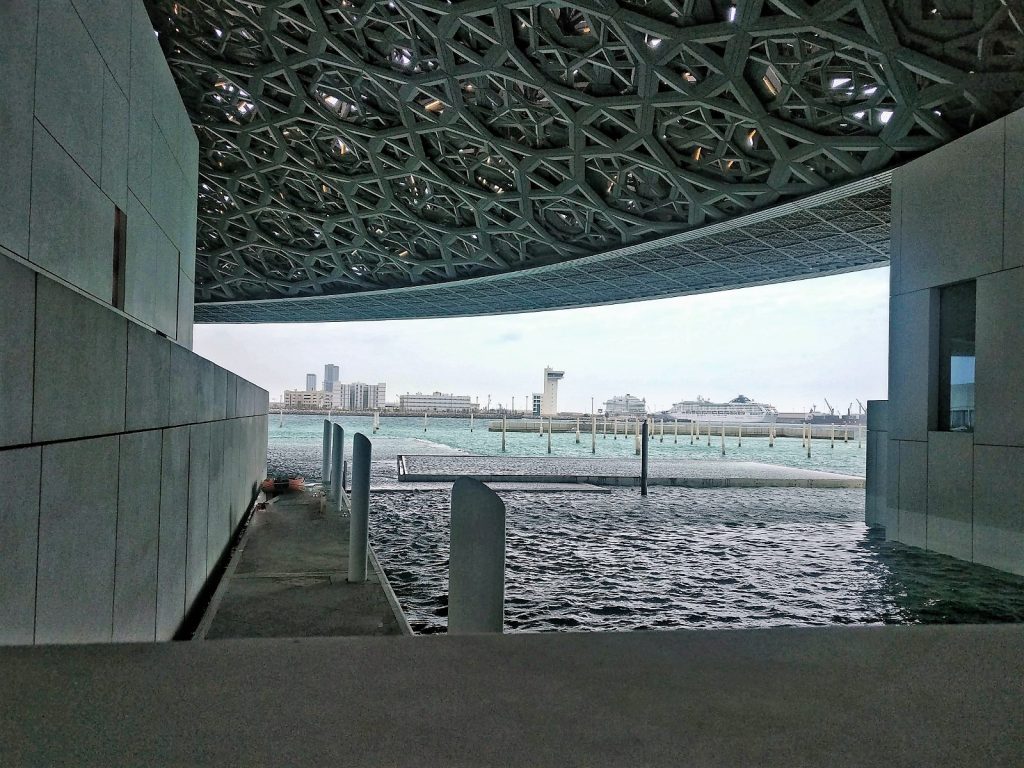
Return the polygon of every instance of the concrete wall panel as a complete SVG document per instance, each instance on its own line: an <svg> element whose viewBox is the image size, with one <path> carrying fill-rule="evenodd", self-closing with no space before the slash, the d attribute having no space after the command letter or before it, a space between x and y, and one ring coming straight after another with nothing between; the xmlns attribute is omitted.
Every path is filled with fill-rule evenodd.
<svg viewBox="0 0 1024 768"><path fill-rule="evenodd" d="M128 186L142 203L149 207L151 200L152 168L152 147L156 126L153 116L153 88L154 74L158 53L155 49L155 36L147 14L143 11L133 13L131 18L130 81L129 89L130 111L129 117ZM142 10L137 3L134 8Z"/></svg>
<svg viewBox="0 0 1024 768"><path fill-rule="evenodd" d="M177 318L177 343L191 350L193 342L194 296L194 283L190 280L179 270L179 284Z"/></svg>
<svg viewBox="0 0 1024 768"><path fill-rule="evenodd" d="M40 277L37 283L37 311L33 440L37 442L120 432L124 430L125 418L127 352L127 321L94 302L48 279Z"/></svg>
<svg viewBox="0 0 1024 768"><path fill-rule="evenodd" d="M35 328L35 291L36 277L35 272L0 254L0 328L3 328L4 339L0 349L0 447L31 442L32 398L25 395L33 391Z"/></svg>
<svg viewBox="0 0 1024 768"><path fill-rule="evenodd" d="M1005 164L1004 203L1005 207L1004 226L1003 268L1010 268L1024 266L1024 111L1017 111L1005 118Z"/></svg>
<svg viewBox="0 0 1024 768"><path fill-rule="evenodd" d="M169 422L169 408L171 369L170 363L171 343L158 335L134 323L128 324L126 430L149 429L166 426Z"/></svg>
<svg viewBox="0 0 1024 768"><path fill-rule="evenodd" d="M197 406L196 389L198 385L198 358L186 349L176 344L172 344L170 356L171 364L169 425L189 424L197 421Z"/></svg>
<svg viewBox="0 0 1024 768"><path fill-rule="evenodd" d="M974 442L971 433L932 432L929 436L927 447L928 462L927 549L967 560L972 560L973 484L973 462Z"/></svg>
<svg viewBox="0 0 1024 768"><path fill-rule="evenodd" d="M975 562L1019 574L1024 574L1024 471L1024 448L977 445L974 456L974 497L973 558Z"/></svg>
<svg viewBox="0 0 1024 768"><path fill-rule="evenodd" d="M186 580L186 605L191 605L205 582L208 573L207 560L207 543L210 479L210 424L198 424L190 427L189 478Z"/></svg>
<svg viewBox="0 0 1024 768"><path fill-rule="evenodd" d="M36 628L35 643L110 642L112 635L112 615L117 527L118 436L42 446L42 484L40 500Z"/></svg>
<svg viewBox="0 0 1024 768"><path fill-rule="evenodd" d="M970 279L1002 268L1003 204L1004 151L1004 129L1002 121L996 121L969 134L951 146L916 159L898 171L901 185L901 205L899 263L899 283L901 294Z"/></svg>
<svg viewBox="0 0 1024 768"><path fill-rule="evenodd" d="M123 211L127 205L127 156L125 149L128 144L128 127L129 121L128 100L109 72L104 77L101 167L101 187L105 194Z"/></svg>
<svg viewBox="0 0 1024 768"><path fill-rule="evenodd" d="M142 6L130 0L72 0L74 6L83 22L101 57L121 90L127 92L129 85L129 62L131 19L133 11L144 13Z"/></svg>
<svg viewBox="0 0 1024 768"><path fill-rule="evenodd" d="M0 6L0 81L3 85L3 107L0 111L0 175L4 182L0 185L0 245L24 257L29 255L29 213L35 79L38 0L5 0Z"/></svg>
<svg viewBox="0 0 1024 768"><path fill-rule="evenodd" d="M96 183L100 180L101 163L104 63L79 16L70 3L48 0L39 4L38 36L45 44L36 61L35 116Z"/></svg>
<svg viewBox="0 0 1024 768"><path fill-rule="evenodd" d="M214 379L211 405L212 407L212 419L222 420L226 418L226 403L227 371L219 366L213 365L213 371Z"/></svg>
<svg viewBox="0 0 1024 768"><path fill-rule="evenodd" d="M162 430L162 462L160 496L159 541L157 592L156 640L171 640L183 620L185 609L188 508L189 490L189 426Z"/></svg>
<svg viewBox="0 0 1024 768"><path fill-rule="evenodd" d="M937 357L932 349L937 333L933 333L938 321L937 300L931 291L923 290L914 293L892 296L890 306L889 407L889 429L892 437L901 440L926 440L929 429L934 428L936 394L932 372Z"/></svg>
<svg viewBox="0 0 1024 768"><path fill-rule="evenodd" d="M975 441L980 444L1024 446L1024 435L1017 426L1019 422L1015 416L1024 415L1024 268L1016 268L980 278L977 283L976 363L977 381L975 386L976 406Z"/></svg>
<svg viewBox="0 0 1024 768"><path fill-rule="evenodd" d="M207 543L207 564L208 570L213 568L217 562L227 543L230 532L229 507L227 500L229 494L226 489L225 462L225 428L224 421L210 423L209 486L209 501Z"/></svg>
<svg viewBox="0 0 1024 768"><path fill-rule="evenodd" d="M109 304L112 297L114 230L114 205L99 188L38 122L34 134L29 257L32 262Z"/></svg>
<svg viewBox="0 0 1024 768"><path fill-rule="evenodd" d="M155 640L161 470L162 435L160 429L121 435L117 511L117 540L113 608L113 639L116 643Z"/></svg>
<svg viewBox="0 0 1024 768"><path fill-rule="evenodd" d="M927 546L928 454L928 446L927 442L900 441L899 476L899 540L906 544L923 548Z"/></svg>
<svg viewBox="0 0 1024 768"><path fill-rule="evenodd" d="M882 525L886 529L886 540L900 540L899 521L899 514L900 442L891 438L891 433L886 451L887 465L885 479L886 483L885 492L886 500Z"/></svg>
<svg viewBox="0 0 1024 768"><path fill-rule="evenodd" d="M0 451L0 477L17 478L16 482L8 483L0 500L0 545L2 552L0 559L0 645L33 643L34 636L41 458L41 448L29 448Z"/></svg>

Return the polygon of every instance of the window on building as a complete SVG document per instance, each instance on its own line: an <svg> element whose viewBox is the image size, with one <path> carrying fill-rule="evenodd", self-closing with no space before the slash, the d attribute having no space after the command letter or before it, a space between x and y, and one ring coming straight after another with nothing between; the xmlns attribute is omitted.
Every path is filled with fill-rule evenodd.
<svg viewBox="0 0 1024 768"><path fill-rule="evenodd" d="M939 409L938 428L944 431L973 432L975 412L975 346L976 312L976 283L972 281L940 288L939 296Z"/></svg>
<svg viewBox="0 0 1024 768"><path fill-rule="evenodd" d="M113 242L112 277L112 292L111 303L115 308L123 310L125 301L126 244L126 231L127 227L126 214L119 208L115 207Z"/></svg>

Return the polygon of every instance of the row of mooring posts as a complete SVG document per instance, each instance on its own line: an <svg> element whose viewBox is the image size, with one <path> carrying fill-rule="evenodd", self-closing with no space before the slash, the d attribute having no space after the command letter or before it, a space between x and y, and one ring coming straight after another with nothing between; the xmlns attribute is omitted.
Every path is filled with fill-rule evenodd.
<svg viewBox="0 0 1024 768"><path fill-rule="evenodd" d="M505 550L505 506L496 493L479 481L461 477L453 486L451 499L448 630L450 634L501 633L503 629ZM372 443L364 434L356 433L353 439L352 472L350 499L348 503L350 524L348 581L352 583L366 582L368 563L368 531ZM339 512L345 507L344 431L341 425L324 420L322 475L326 502L333 511Z"/></svg>
<svg viewBox="0 0 1024 768"><path fill-rule="evenodd" d="M327 508L334 513L341 513L347 504L350 517L348 582L365 583L367 576L369 498L372 444L364 434L356 433L353 440L351 498L347 500L345 494L345 484L347 464L344 460L344 428L325 419L324 426L322 470L322 480Z"/></svg>

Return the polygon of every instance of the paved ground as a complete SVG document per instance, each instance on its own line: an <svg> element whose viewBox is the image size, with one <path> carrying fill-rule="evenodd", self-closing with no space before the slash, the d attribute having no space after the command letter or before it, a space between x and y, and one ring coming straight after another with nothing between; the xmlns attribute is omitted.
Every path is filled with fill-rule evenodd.
<svg viewBox="0 0 1024 768"><path fill-rule="evenodd" d="M1024 765L1024 625L901 627L235 641L154 645L12 648L0 649L0 737L4 765L108 765L493 766L1011 766Z"/></svg>
<svg viewBox="0 0 1024 768"><path fill-rule="evenodd" d="M207 639L269 637L301 637L400 634L401 628L377 572L370 567L368 581L362 584L348 584L348 520L346 516L321 514L319 499L308 494L296 493L278 497L264 509L256 511L234 564L202 625Z"/></svg>

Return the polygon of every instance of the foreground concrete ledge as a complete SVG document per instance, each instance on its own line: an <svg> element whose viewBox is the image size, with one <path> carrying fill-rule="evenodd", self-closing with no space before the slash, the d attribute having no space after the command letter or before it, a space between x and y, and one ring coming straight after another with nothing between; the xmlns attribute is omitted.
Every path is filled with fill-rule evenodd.
<svg viewBox="0 0 1024 768"><path fill-rule="evenodd" d="M910 765L1013 766L1024 764L1024 625L742 630L485 636L229 640L213 643L0 649L0 737L5 765L76 764L435 766L531 765L799 766Z"/></svg>

